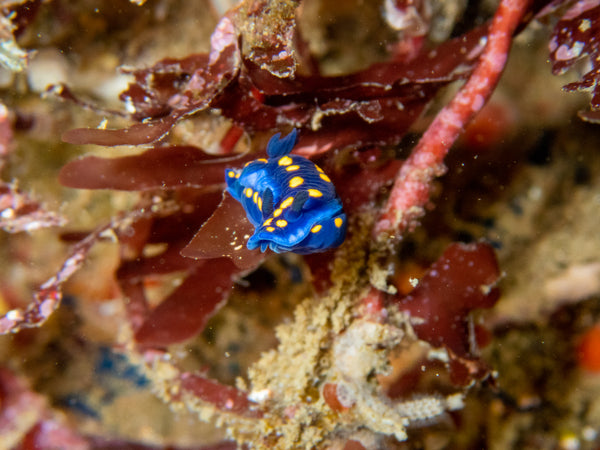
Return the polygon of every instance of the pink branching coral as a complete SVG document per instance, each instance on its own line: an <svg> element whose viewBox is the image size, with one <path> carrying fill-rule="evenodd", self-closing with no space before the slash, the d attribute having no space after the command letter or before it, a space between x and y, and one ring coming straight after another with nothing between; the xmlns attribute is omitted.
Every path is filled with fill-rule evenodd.
<svg viewBox="0 0 600 450"><path fill-rule="evenodd" d="M452 100L437 116L425 132L398 174L385 209L375 228L376 235L384 232L388 235L402 235L405 230L415 225L414 221L424 214L423 208L429 200L432 180L445 172L443 161L451 147L468 123L484 105L493 92L506 62L513 34L527 13L529 2L525 0L501 1L487 34L485 48L475 69L469 79Z"/></svg>

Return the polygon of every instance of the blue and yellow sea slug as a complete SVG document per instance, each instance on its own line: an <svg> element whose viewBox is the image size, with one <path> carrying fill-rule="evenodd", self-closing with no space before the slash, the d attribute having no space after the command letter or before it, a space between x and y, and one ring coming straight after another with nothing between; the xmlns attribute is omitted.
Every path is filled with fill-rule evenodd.
<svg viewBox="0 0 600 450"><path fill-rule="evenodd" d="M281 140L279 133L272 137L267 146L268 159L261 158L249 163L242 169L226 169L227 188L231 195L242 204L250 221L255 227L254 233L247 242L247 247L251 250L258 248L264 251L268 248L278 253L287 252L306 254L324 251L339 246L345 238L347 218L342 208L342 204L329 177L316 165L305 157L289 154L296 142L297 133L295 129Z"/></svg>

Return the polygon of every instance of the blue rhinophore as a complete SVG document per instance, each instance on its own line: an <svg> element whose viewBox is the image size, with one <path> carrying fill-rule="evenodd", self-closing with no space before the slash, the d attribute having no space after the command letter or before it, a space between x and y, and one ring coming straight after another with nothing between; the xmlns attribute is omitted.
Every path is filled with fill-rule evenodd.
<svg viewBox="0 0 600 450"><path fill-rule="evenodd" d="M281 140L279 133L272 137L267 146L268 159L260 158L249 163L242 169L226 169L227 191L242 204L250 221L255 227L255 232L249 239L247 245L250 250L260 248L262 252L269 248L277 253L290 252L305 254L324 251L339 246L345 238L347 220L340 200L331 181L322 169L306 158L290 153L296 142L298 132L294 130Z"/></svg>

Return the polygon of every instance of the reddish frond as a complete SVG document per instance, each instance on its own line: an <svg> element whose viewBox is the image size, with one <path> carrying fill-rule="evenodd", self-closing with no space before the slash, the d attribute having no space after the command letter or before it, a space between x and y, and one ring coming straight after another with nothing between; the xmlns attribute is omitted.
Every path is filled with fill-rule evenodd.
<svg viewBox="0 0 600 450"><path fill-rule="evenodd" d="M227 158L208 154L198 148L189 146L169 146L167 147L156 147L137 155L114 158L102 158L94 156L88 156L70 162L61 169L59 176L59 180L64 186L83 189L114 189L131 191L136 190L140 191L155 189L196 188L205 188L213 186L218 186L224 183L224 172L227 167L236 167L251 159L249 156L232 156Z"/></svg>
<svg viewBox="0 0 600 450"><path fill-rule="evenodd" d="M440 88L452 81L463 78L470 73L483 48L481 40L488 27L480 27L459 38L447 42L407 63L389 62L376 64L364 70L349 75L332 77L298 75L294 78L277 78L246 58L238 82L231 84L214 104L227 117L248 130L261 130L274 129L282 123L304 128L295 152L311 156L334 148L357 147L373 144L377 145L396 144L421 114L425 107ZM260 98L248 93L260 91Z"/></svg>
<svg viewBox="0 0 600 450"><path fill-rule="evenodd" d="M274 40L263 37L246 46L242 55L237 45L238 32L247 33L246 21L239 31L234 28L231 20L226 15L214 31L211 40L212 49L209 55L194 55L180 60L166 59L149 68L133 71L135 82L120 96L133 110L132 117L141 122L121 130L97 129L77 129L66 132L63 137L65 141L77 144L92 143L102 145L140 144L153 142L162 138L179 119L198 111L213 107L246 131L274 130L284 124L307 129L299 145L305 153L319 153L335 146L339 147L397 143L440 88L453 81L469 76L483 48L482 39L488 27L479 27L460 37L449 41L407 62L379 63L353 74L335 77L290 75L294 73L295 62L292 48L281 49L279 44L290 41L280 36ZM252 56L262 52L266 55L279 55L268 64ZM292 16L283 26L289 35L295 28ZM254 2L248 7L262 9L267 2Z"/></svg>
<svg viewBox="0 0 600 450"><path fill-rule="evenodd" d="M254 269L267 257L258 250L248 250L246 246L247 241L254 231L254 227L247 218L246 213L242 205L229 194L225 193L221 202L210 218L205 222L186 247L181 251L182 255L190 258L205 259L225 257L229 258L241 269Z"/></svg>
<svg viewBox="0 0 600 450"><path fill-rule="evenodd" d="M128 89L122 92L119 97L124 102L130 105L134 108L133 118L140 120L151 118L157 118L169 114L171 110L168 105L176 100L181 91L185 88L192 74L202 73L208 65L209 54L193 54L181 59L167 58L159 61L149 68L131 70L124 68L123 73L133 75L135 81L129 84Z"/></svg>
<svg viewBox="0 0 600 450"><path fill-rule="evenodd" d="M277 102L306 101L309 97L321 103L338 99L360 100L380 98L402 97L413 98L420 95L426 85L441 85L468 76L482 52L485 43L480 40L487 34L488 26L481 26L457 38L444 42L434 49L423 50L417 59L406 62L388 62L376 63L363 70L347 75L325 77L314 75L308 76L298 75L293 78L278 78L261 68L252 60L244 59L244 68L254 86L267 97L266 103Z"/></svg>
<svg viewBox="0 0 600 450"><path fill-rule="evenodd" d="M214 211L221 196L220 192L200 193L189 191L179 193L180 211L162 216L158 214L148 220L134 221L128 229L117 233L123 246L123 257L117 275L120 287L128 299L127 312L137 343L146 346L161 347L191 338L202 330L207 320L223 305L236 279L248 273L233 264L229 259L219 258L198 261L181 255L181 250L189 241L197 229ZM174 281L164 275L178 276L180 280L176 288L157 300L159 305L151 307L148 300L148 286L160 286ZM163 251L145 254L146 245L164 246Z"/></svg>
<svg viewBox="0 0 600 450"><path fill-rule="evenodd" d="M385 159L378 148L364 151L354 151L355 161L349 162L338 170L328 170L343 203L345 211L351 214L359 211L365 207L372 207L392 184L393 178L403 163L403 161L394 159L390 160Z"/></svg>
<svg viewBox="0 0 600 450"><path fill-rule="evenodd" d="M248 400L246 393L235 388L201 376L196 374L188 373L182 373L180 378L182 388L184 393L189 393L201 400L211 404L223 411L230 412L249 417L260 417L262 414L260 410L252 408L253 403Z"/></svg>
<svg viewBox="0 0 600 450"><path fill-rule="evenodd" d="M411 317L420 319L412 325L419 338L428 342L435 347L446 347L451 358L451 367L453 379L463 384L472 376L477 376L483 371L475 353L477 344L470 318L471 310L482 308L491 308L499 298L499 291L496 285L500 275L495 254L488 244L478 243L476 244L451 244L439 259L433 263L426 274L419 280L418 285L408 296L394 300L400 310L409 313Z"/></svg>
<svg viewBox="0 0 600 450"><path fill-rule="evenodd" d="M154 346L161 347L189 339L198 334L204 327L209 318L226 302L235 277L239 275L239 271L228 258L208 260L205 265L194 262L194 267L181 284L157 306L153 309L135 334L136 342L144 346ZM206 264L210 264L210 270L207 270Z"/></svg>
<svg viewBox="0 0 600 450"><path fill-rule="evenodd" d="M106 146L129 145L139 145L154 142L160 139L168 133L180 116L173 113L173 115L142 123L134 124L127 128L121 129L85 128L79 128L66 131L61 137L64 142L77 145L92 144Z"/></svg>

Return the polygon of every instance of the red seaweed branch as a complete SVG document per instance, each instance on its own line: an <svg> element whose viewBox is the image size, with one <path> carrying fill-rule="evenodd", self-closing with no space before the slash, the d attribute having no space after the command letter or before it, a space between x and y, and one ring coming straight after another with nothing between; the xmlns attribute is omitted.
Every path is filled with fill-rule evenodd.
<svg viewBox="0 0 600 450"><path fill-rule="evenodd" d="M381 237L388 235L400 235L406 230L415 226L417 220L424 215L424 207L428 202L433 179L443 174L446 170L443 164L444 158L461 132L475 115L484 105L491 95L504 69L511 43L513 34L528 10L529 0L503 0L496 11L487 38L487 43L477 66L468 80L447 106L440 111L398 173L388 201L374 229L375 235Z"/></svg>

